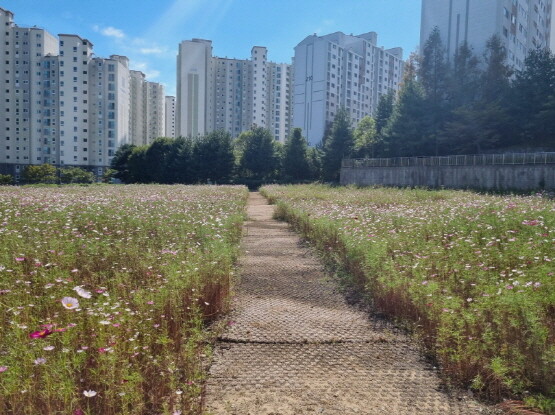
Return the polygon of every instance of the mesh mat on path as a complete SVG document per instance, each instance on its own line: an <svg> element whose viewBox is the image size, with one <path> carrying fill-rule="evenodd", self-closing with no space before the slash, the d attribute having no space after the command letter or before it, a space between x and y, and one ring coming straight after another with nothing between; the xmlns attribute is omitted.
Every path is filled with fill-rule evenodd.
<svg viewBox="0 0 555 415"><path fill-rule="evenodd" d="M327 277L320 263L300 242L299 238L286 225L272 219L273 209L260 194L251 193L248 209L249 217L243 242L244 254L241 263L241 277L228 327L217 344L205 394L205 409L207 414L262 415L339 414L386 414L390 415L419 414L484 414L487 410L471 399L445 391L434 369L422 359L412 341L386 322L347 305L334 282Z"/></svg>

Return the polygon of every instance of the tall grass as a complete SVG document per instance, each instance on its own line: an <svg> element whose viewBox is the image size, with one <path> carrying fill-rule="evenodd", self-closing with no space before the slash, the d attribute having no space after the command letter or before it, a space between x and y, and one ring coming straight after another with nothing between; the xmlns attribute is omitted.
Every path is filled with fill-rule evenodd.
<svg viewBox="0 0 555 415"><path fill-rule="evenodd" d="M376 308L395 318L408 322L451 380L495 399L508 395L527 396L546 411L554 412L555 377L555 203L540 197L501 197L481 195L470 192L385 189L332 188L319 185L304 186L267 186L261 191L277 204L278 216L290 222L330 258L348 270L354 282L371 300Z"/></svg>
<svg viewBox="0 0 555 415"><path fill-rule="evenodd" d="M203 373L202 360L210 351L206 341L205 322L225 310L230 278L237 253L247 194L244 187L132 186L108 186L102 187L26 188L0 188L0 414L176 414L199 413Z"/></svg>

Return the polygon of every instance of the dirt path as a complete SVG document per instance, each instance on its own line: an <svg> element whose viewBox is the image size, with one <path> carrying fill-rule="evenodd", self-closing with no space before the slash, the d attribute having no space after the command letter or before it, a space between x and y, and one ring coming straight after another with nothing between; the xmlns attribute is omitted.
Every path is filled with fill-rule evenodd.
<svg viewBox="0 0 555 415"><path fill-rule="evenodd" d="M248 208L249 219L243 243L245 254L241 262L241 280L238 286L230 324L217 344L205 395L206 413L218 415L231 414L239 415L364 414L402 415L407 414L445 415L486 413L484 409L470 399L450 395L445 392L435 370L423 361L412 341L389 325L347 305L334 283L327 278L318 260L300 244L299 238L284 224L272 219L273 207L259 194L251 193Z"/></svg>

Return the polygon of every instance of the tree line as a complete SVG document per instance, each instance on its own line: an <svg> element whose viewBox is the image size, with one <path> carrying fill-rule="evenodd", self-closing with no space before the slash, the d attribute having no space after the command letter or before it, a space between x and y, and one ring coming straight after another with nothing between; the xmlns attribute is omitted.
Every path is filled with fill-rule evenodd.
<svg viewBox="0 0 555 415"><path fill-rule="evenodd" d="M374 121L367 120L368 125L362 139L364 143L362 156L392 157L401 156L422 156L456 154L472 154L517 151L555 151L555 55L547 49L537 49L530 51L521 70L515 70L507 61L507 53L497 35L488 39L483 57L477 57L466 43L460 46L453 57L448 58L441 37L439 29L435 28L422 49L422 56L412 54L406 65L404 79L397 96L390 94L381 97Z"/></svg>
<svg viewBox="0 0 555 415"><path fill-rule="evenodd" d="M235 139L226 131L215 131L199 137L159 138L147 146L123 145L116 153L111 165L115 172L114 177L125 183L157 183L166 184L181 183L185 184L208 183L239 183L253 185L270 182L297 182L317 180L320 176L318 158L315 154L316 149L310 148L300 129L295 129L284 145L276 141L269 131L258 126L243 133Z"/></svg>

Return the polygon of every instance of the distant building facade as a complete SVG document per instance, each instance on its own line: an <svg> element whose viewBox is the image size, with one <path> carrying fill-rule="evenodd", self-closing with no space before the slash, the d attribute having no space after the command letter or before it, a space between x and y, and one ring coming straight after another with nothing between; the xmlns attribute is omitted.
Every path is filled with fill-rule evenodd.
<svg viewBox="0 0 555 415"><path fill-rule="evenodd" d="M176 138L175 118L176 100L174 96L166 96L165 99L165 137Z"/></svg>
<svg viewBox="0 0 555 415"><path fill-rule="evenodd" d="M438 27L449 58L454 56L458 48L466 42L473 50L477 56L481 57L486 47L486 43L493 35L497 35L503 43L507 52L508 63L517 69L522 69L527 55L532 49L555 47L555 39L553 35L553 11L552 0L422 0L421 33L420 45L422 49L434 27Z"/></svg>
<svg viewBox="0 0 555 415"><path fill-rule="evenodd" d="M113 55L108 58L93 57L93 46L91 42L73 34L61 34L57 37L38 27L27 28L16 26L13 12L0 8L0 55L0 82L3 87L0 111L4 116L0 118L0 174L13 174L17 181L26 165L48 163L60 167L76 166L89 169L99 176L108 168L115 153L122 144L132 143L135 131L133 108L145 107L145 124L143 129L139 128L142 143L147 143L152 137L163 136L165 124L164 111L164 91L161 85L145 81L144 92L135 90L128 59L124 56Z"/></svg>
<svg viewBox="0 0 555 415"><path fill-rule="evenodd" d="M212 52L212 44L210 40L194 39L181 42L177 59L177 91L175 124L177 136L195 136L218 130L225 130L235 138L242 132L256 126L269 129L276 139L283 142L288 135L291 123L291 64L278 64L268 61L266 47L253 47L250 59L246 60L213 57Z"/></svg>
<svg viewBox="0 0 555 415"><path fill-rule="evenodd" d="M294 94L293 127L301 127L311 146L321 142L327 126L332 123L339 109L344 107L348 112L355 127L362 118L375 112L380 96L391 91L398 91L404 70L403 53L401 48L385 49L377 46L377 34L372 32L356 36L336 32L325 36L310 35L295 47L294 70Z"/></svg>

